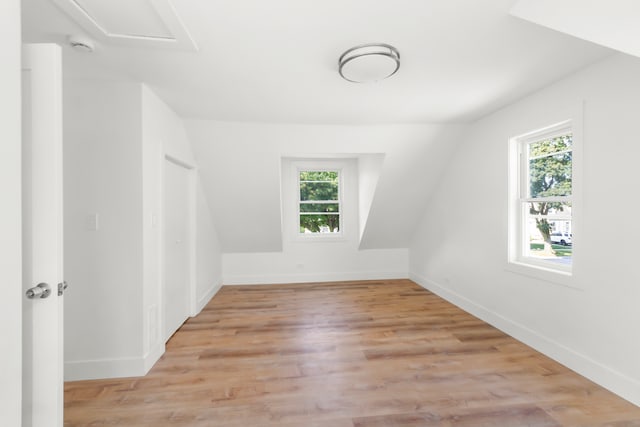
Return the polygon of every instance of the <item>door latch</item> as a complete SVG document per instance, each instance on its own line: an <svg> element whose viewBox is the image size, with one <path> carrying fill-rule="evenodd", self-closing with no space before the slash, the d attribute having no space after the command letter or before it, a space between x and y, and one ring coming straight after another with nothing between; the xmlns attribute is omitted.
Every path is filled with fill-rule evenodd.
<svg viewBox="0 0 640 427"><path fill-rule="evenodd" d="M58 284L58 296L62 296L63 295L65 290L67 289L68 285L66 281L64 281Z"/></svg>

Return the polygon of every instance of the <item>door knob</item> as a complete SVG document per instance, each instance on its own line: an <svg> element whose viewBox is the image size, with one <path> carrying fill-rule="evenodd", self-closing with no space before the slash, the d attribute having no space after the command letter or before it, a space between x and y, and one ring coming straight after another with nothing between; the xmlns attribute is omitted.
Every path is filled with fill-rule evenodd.
<svg viewBox="0 0 640 427"><path fill-rule="evenodd" d="M28 299L34 299L38 298L42 299L46 298L51 294L51 290L50 286L46 283L41 283L36 286L31 288L26 291L26 295Z"/></svg>

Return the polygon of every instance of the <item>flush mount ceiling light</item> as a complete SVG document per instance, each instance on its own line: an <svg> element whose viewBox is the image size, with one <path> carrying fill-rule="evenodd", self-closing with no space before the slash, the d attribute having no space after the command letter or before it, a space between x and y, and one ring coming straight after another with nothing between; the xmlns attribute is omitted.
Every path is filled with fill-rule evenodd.
<svg viewBox="0 0 640 427"><path fill-rule="evenodd" d="M93 41L89 38L82 35L70 35L67 40L70 46L75 50L79 52L88 53L92 53L95 49L95 45Z"/></svg>
<svg viewBox="0 0 640 427"><path fill-rule="evenodd" d="M339 73L347 81L358 83L376 82L388 78L398 71L400 64L400 55L397 49L390 45L379 43L359 45L344 52L339 59Z"/></svg>

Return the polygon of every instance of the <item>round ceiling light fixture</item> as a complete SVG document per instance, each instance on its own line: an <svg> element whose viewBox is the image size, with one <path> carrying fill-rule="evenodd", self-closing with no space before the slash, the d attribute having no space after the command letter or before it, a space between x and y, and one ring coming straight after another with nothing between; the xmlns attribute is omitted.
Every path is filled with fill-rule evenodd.
<svg viewBox="0 0 640 427"><path fill-rule="evenodd" d="M93 40L83 35L69 35L68 38L68 42L71 47L75 50L79 52L86 53L92 53L95 49L95 45Z"/></svg>
<svg viewBox="0 0 640 427"><path fill-rule="evenodd" d="M365 83L383 80L395 74L398 70L400 66L400 55L397 49L391 45L380 43L371 43L357 46L347 50L339 57L339 73L347 81L358 83Z"/></svg>

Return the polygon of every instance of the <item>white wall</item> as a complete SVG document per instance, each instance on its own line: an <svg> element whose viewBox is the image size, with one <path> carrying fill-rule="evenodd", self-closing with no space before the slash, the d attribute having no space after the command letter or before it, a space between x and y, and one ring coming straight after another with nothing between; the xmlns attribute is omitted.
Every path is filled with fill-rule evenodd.
<svg viewBox="0 0 640 427"><path fill-rule="evenodd" d="M16 0L8 0L0 3L0 52L2 52L2 63L0 67L0 138L0 191L3 199L3 207L0 211L0 269L3 274L0 303L0 332L5 350L0 355L0 426L19 426L21 422L21 386L22 366L21 362L22 334L22 316L21 311L23 296L21 258L21 124L21 83L20 71L21 67L20 2Z"/></svg>
<svg viewBox="0 0 640 427"><path fill-rule="evenodd" d="M65 374L66 380L144 375L165 351L162 338L162 225L163 167L166 154L195 167L195 161L181 120L145 84L100 78L79 78L72 67L65 82L64 100L65 116L64 154L65 174L65 271L71 287L65 299ZM192 311L206 303L220 285L221 258L213 225L202 219L211 215L196 188L198 182L194 168L193 216L195 237L192 249L194 274ZM92 230L88 221L93 214L98 214L98 230Z"/></svg>
<svg viewBox="0 0 640 427"><path fill-rule="evenodd" d="M140 368L140 358L143 349L142 320L143 243L140 225L142 214L141 88L139 84L106 80L66 79L64 83L64 160L65 274L70 287L65 297L65 372L67 379L93 378L118 374L135 374ZM89 218L93 214L98 214L98 229L92 231Z"/></svg>
<svg viewBox="0 0 640 427"><path fill-rule="evenodd" d="M195 169L196 161L181 119L147 86L143 84L142 92L143 187L144 283L143 320L144 324L146 364L150 367L164 351L164 344L161 339L162 331L160 315L163 311L162 290L163 249L162 244L163 175L165 156L169 157L191 167L193 191L193 213L194 229L192 247L193 285L195 289L192 310L194 315L207 303L221 284L221 255L215 229L212 222L208 204L203 198L200 179Z"/></svg>
<svg viewBox="0 0 640 427"><path fill-rule="evenodd" d="M581 0L518 0L511 8L510 13L515 16L585 40L615 49L636 56L640 56L640 29L637 24L640 14L640 7L636 1L622 0L610 0L606 2L585 2Z"/></svg>
<svg viewBox="0 0 640 427"><path fill-rule="evenodd" d="M640 59L618 55L587 68L565 79L475 123L459 146L437 189L429 200L427 212L410 248L411 277L423 285L635 403L640 405L640 309L640 275L637 264L640 223L636 214L640 205L637 198L637 160L640 155L637 124L640 107ZM581 211L576 206L574 255L572 288L505 271L507 253L507 142L510 137L569 118L584 99L584 126Z"/></svg>
<svg viewBox="0 0 640 427"><path fill-rule="evenodd" d="M199 162L205 193L210 204L223 253L224 283L256 283L400 277L407 276L407 248L415 226L427 202L416 193L430 191L455 146L454 139L465 128L453 125L400 125L354 126L240 123L186 120L186 127ZM329 246L307 244L294 249L283 237L281 181L281 162L283 158L350 157L362 159L361 181L362 199L354 201L360 217L368 223L356 225L357 235L349 243Z"/></svg>
<svg viewBox="0 0 640 427"><path fill-rule="evenodd" d="M351 242L321 243L316 244L290 243L284 251L279 253L223 254L223 284L254 284L295 283L325 281L360 280L402 278L408 277L408 249L400 249L360 250Z"/></svg>
<svg viewBox="0 0 640 427"><path fill-rule="evenodd" d="M211 210L205 195L201 180L198 178L197 189L196 247L196 311L200 312L222 285L222 254L215 226L211 214Z"/></svg>
<svg viewBox="0 0 640 427"><path fill-rule="evenodd" d="M218 230L223 253L248 253L277 252L283 250L280 187L280 162L283 157L319 157L353 155L383 155L384 159L379 172L360 247L364 249L408 248L413 229L425 207L425 200L415 194L430 191L453 150L455 138L464 127L453 125L395 125L359 126L243 123L221 122L202 120L186 120L185 124L197 156L205 190ZM259 205L260 215L254 214Z"/></svg>
<svg viewBox="0 0 640 427"><path fill-rule="evenodd" d="M384 162L384 154L370 154L368 155L362 155L358 157L358 194L359 240L362 240L373 200Z"/></svg>
<svg viewBox="0 0 640 427"><path fill-rule="evenodd" d="M285 158L282 162L282 193L283 251L274 253L240 253L223 255L224 284L280 283L397 278L407 277L408 267L408 250L404 249L359 250L358 207L359 202L358 181L358 159L353 157L328 159L307 159ZM316 167L341 168L342 172L342 236L300 236L298 232L298 219L296 215L297 193L297 164L307 167Z"/></svg>

